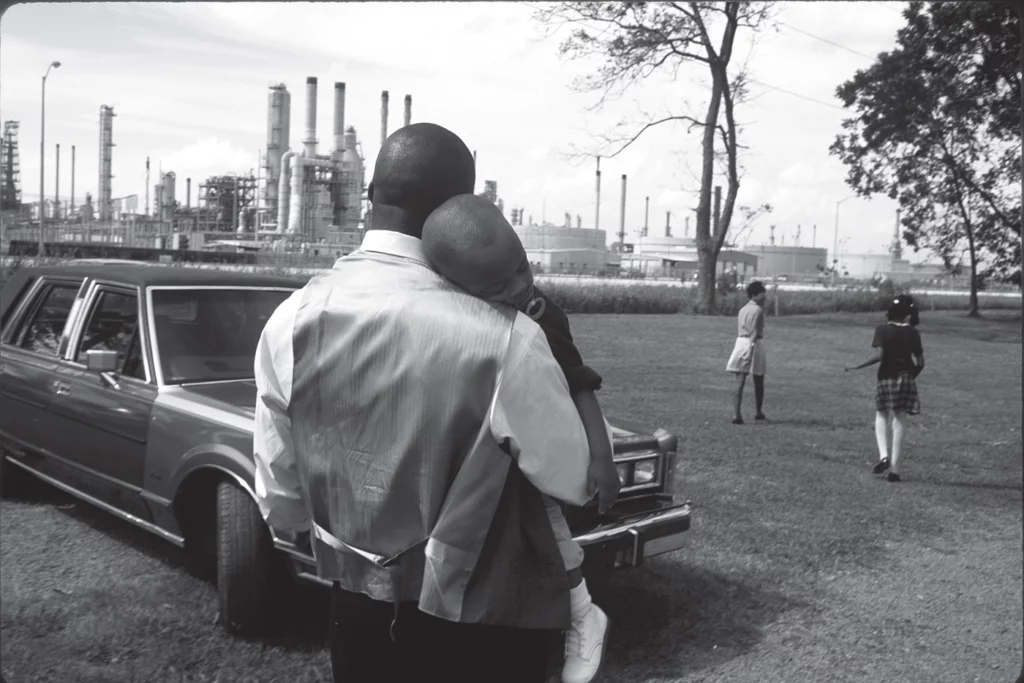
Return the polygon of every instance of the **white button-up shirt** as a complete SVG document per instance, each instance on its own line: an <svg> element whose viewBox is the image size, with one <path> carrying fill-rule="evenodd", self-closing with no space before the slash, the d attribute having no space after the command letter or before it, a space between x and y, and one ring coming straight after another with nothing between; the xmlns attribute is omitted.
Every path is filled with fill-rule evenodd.
<svg viewBox="0 0 1024 683"><path fill-rule="evenodd" d="M500 379L496 382L488 417L492 436L499 443L506 442L522 473L542 493L571 504L583 505L591 498L586 476L590 458L587 436L563 375L539 326L520 312L516 317ZM270 318L259 342L255 359L255 377L258 390L254 436L255 490L259 507L268 524L276 531L288 534L311 529L311 520L298 477L289 410L294 371L293 330L302 294L300 290L287 299ZM419 239L391 231L374 230L367 232L360 249L427 263ZM459 321L453 317L451 335L459 335ZM386 429L387 425L363 425L359 429ZM345 267L342 258L336 267Z"/></svg>

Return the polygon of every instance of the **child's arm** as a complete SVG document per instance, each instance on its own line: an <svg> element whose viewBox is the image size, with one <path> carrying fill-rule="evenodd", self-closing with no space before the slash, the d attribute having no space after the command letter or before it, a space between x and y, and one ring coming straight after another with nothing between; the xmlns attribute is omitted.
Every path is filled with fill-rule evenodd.
<svg viewBox="0 0 1024 683"><path fill-rule="evenodd" d="M875 331L874 337L872 343L875 350L875 355L859 365L853 367L845 366L843 371L856 370L880 363L882 359L883 353L884 339L883 330L885 326L879 326Z"/></svg>
<svg viewBox="0 0 1024 683"><path fill-rule="evenodd" d="M589 475L591 491L596 488L598 496L599 511L603 514L614 504L621 486L621 482L614 464L612 444L609 437L604 416L595 393L589 390L573 394L572 398L578 410L587 435L591 456Z"/></svg>

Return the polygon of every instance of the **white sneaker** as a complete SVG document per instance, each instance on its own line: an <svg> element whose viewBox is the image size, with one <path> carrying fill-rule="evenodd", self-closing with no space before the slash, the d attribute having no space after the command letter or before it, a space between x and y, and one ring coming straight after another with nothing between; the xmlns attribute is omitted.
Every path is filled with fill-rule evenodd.
<svg viewBox="0 0 1024 683"><path fill-rule="evenodd" d="M605 613L598 606L591 604L584 614L573 619L571 628L565 634L565 659L562 674L562 683L589 683L596 675L601 664L607 634L610 621Z"/></svg>

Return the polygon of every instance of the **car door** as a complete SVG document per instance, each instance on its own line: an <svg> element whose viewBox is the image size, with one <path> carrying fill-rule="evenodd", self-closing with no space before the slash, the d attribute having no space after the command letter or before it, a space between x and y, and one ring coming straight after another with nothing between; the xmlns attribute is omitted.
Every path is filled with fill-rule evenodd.
<svg viewBox="0 0 1024 683"><path fill-rule="evenodd" d="M47 410L59 452L68 453L70 485L126 512L147 519L149 514L137 496L143 485L149 424L158 388L150 380L140 328L140 298L136 288L95 282L83 310L83 323L69 340L68 347L55 372L56 394ZM88 370L85 353L90 350L116 351L118 358L117 372L106 374Z"/></svg>
<svg viewBox="0 0 1024 683"><path fill-rule="evenodd" d="M32 289L11 317L0 338L2 349L0 361L0 432L3 436L5 448L24 462L42 471L46 469L43 457L52 455L47 438L50 428L46 418L46 410L55 394L53 380L62 347L81 302L78 296L83 278L43 278L32 284Z"/></svg>

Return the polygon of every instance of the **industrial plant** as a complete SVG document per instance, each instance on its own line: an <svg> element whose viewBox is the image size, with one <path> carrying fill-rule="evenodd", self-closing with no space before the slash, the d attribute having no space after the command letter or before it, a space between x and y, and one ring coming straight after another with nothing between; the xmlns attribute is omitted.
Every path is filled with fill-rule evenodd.
<svg viewBox="0 0 1024 683"><path fill-rule="evenodd" d="M97 198L86 194L84 202L75 207L75 146L72 146L70 201L65 210L60 206L60 148L57 144L57 180L53 197L31 205L22 202L17 121L6 121L0 157L3 239L26 254L50 244L50 251L67 251L57 245L75 244L75 254L94 251L90 246L101 246L107 256L117 249L257 251L264 249L335 256L352 251L360 242L366 214L365 159L356 129L345 125L346 83L334 83L333 127L330 142L318 150L317 121L318 78L307 77L305 87L305 118L302 142L293 149L290 140L291 96L285 84L272 84L268 91L266 149L261 155L259 172L217 175L198 182L196 202L193 206L192 179L186 177L183 198L174 170L155 169L155 182L151 185L151 160L146 160L144 206L137 195L114 197L112 168L115 144L114 107L103 104L99 112L99 169ZM388 91L381 92L381 140L388 135ZM411 123L412 97L405 95L403 125Z"/></svg>
<svg viewBox="0 0 1024 683"><path fill-rule="evenodd" d="M336 81L333 90L333 123L330 139L321 146L317 129L318 78L310 76L305 81L305 114L301 143L291 144L291 94L283 82L268 87L266 143L256 168L246 173L228 173L199 180L193 205L192 178L185 178L183 197L176 173L145 161L145 196L141 208L138 195L114 196L115 112L111 105L99 108L99 167L97 198L86 194L83 203L75 205L76 146L71 145L71 178L69 202L60 204L60 145L56 145L56 180L52 198L30 205L22 201L17 121L5 121L0 158L0 223L7 253L118 257L145 260L230 261L255 262L258 252L298 255L301 263L324 261L355 251L371 218L366 197L366 162L356 129L345 124L346 84ZM649 235L649 197L646 201L644 225L629 232L638 239L626 241L627 175L621 175L619 227L610 246L607 232L600 228L601 172L599 156L595 173L595 208L592 226L584 227L582 216L565 213L562 225L525 218L523 208L511 208L510 221L520 236L535 272L586 275L692 278L699 267L695 240L689 233L689 216L684 217L683 235L673 235L672 212L666 212L664 235ZM896 276L929 274L903 260L898 227L887 255L837 255L817 246L815 225L810 247L800 245L800 227L790 245L776 243L773 225L769 244L741 246L729 239L718 258L717 272L735 274L738 280L776 275L817 276L831 268L862 278L885 272ZM381 92L380 141L388 136L389 92ZM481 194L505 211L494 180L485 180ZM721 210L721 188L715 187L712 221L717 226ZM412 97L404 96L403 126L411 123Z"/></svg>

